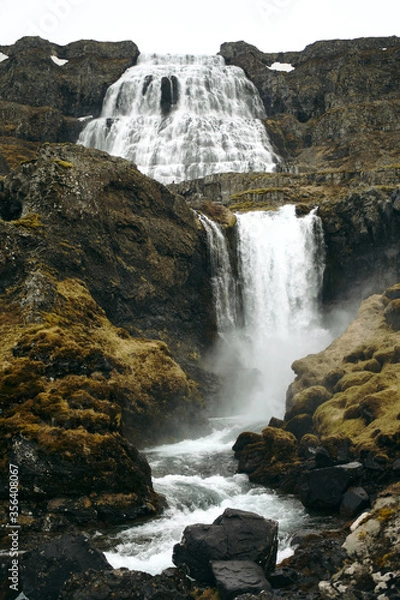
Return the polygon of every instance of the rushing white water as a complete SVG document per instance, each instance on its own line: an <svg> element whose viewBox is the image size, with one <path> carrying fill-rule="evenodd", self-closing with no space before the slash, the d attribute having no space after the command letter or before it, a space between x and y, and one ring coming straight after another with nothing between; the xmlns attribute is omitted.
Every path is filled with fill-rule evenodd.
<svg viewBox="0 0 400 600"><path fill-rule="evenodd" d="M281 496L264 488L250 484L246 475L235 474L236 462L233 458L231 448L233 442L246 425L242 419L213 419L214 430L212 434L196 440L186 440L174 445L166 445L151 449L146 453L152 468L154 486L157 491L165 495L168 501L168 507L162 516L109 537L106 544L113 549L105 554L113 568L124 567L156 574L171 566L173 545L180 541L184 527L194 523L211 523L228 507L251 511L279 521L280 550L279 559L289 554L289 537L295 531L312 526L316 521L308 515L299 501L292 497Z"/></svg>
<svg viewBox="0 0 400 600"><path fill-rule="evenodd" d="M255 87L238 66L226 66L222 56L212 56L141 54L136 65L127 70L119 80L108 89L103 105L101 117L90 122L81 134L79 142L85 146L97 148L134 161L141 171L163 183L169 183L198 178L213 173L227 172L272 171L277 160L273 152L261 119L265 117L262 102Z"/></svg>
<svg viewBox="0 0 400 600"><path fill-rule="evenodd" d="M258 212L237 215L237 260L240 282L235 281L232 256L221 228L204 216L200 217L208 236L220 343L213 357L213 366L225 380L225 414L238 415L211 419L212 433L202 438L149 449L146 453L151 466L155 490L166 496L168 507L162 516L108 537L105 544L110 550L105 555L114 568L125 567L155 574L172 565L172 552L174 544L180 541L184 527L194 523L211 523L228 507L251 511L279 521L280 547L278 561L290 553L289 538L295 531L321 524L309 515L298 500L249 483L247 475L236 474L236 465L231 448L239 433L245 430L260 431L267 423L271 415L280 416L284 408L285 391L293 376L290 370L290 362L310 351L320 350L329 340L319 323L318 299L324 264L323 236L319 219L312 213L300 218L296 217L294 207L286 206L275 212Z"/></svg>
<svg viewBox="0 0 400 600"><path fill-rule="evenodd" d="M211 281L213 292L217 326L218 332L222 335L236 327L239 319L238 290L238 283L234 275L231 264L231 260L227 241L221 227L216 223L204 215L198 214L199 217L207 233L208 241L210 248L211 276Z"/></svg>
<svg viewBox="0 0 400 600"><path fill-rule="evenodd" d="M244 411L247 415L263 416L267 420L272 416L283 417L285 392L293 377L290 366L295 359L323 348L330 340L329 333L320 326L319 299L324 266L324 242L320 219L312 212L300 218L295 215L295 206L287 205L276 211L237 214L237 225L239 284L239 293L235 303L241 307L241 319L236 320L236 327L220 328L220 339L212 358L212 368L225 380L224 407L226 414L237 414ZM216 253L216 237L212 238L209 231L210 254Z"/></svg>

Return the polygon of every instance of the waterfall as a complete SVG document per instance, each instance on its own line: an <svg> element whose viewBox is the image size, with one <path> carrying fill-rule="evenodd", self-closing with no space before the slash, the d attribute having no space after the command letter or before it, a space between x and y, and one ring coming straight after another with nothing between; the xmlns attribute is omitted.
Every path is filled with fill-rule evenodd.
<svg viewBox="0 0 400 600"><path fill-rule="evenodd" d="M328 343L328 334L321 326L319 310L319 299L324 267L324 243L321 223L314 211L303 217L296 217L294 206L288 205L274 211L237 214L237 257L239 280L236 287L229 284L224 291L216 292L217 280L213 277L214 297L221 297L234 293L238 295L235 299L229 298L230 304L236 307L235 324L227 329L223 317L216 318L219 326L219 339L211 360L214 369L224 380L224 396L223 403L226 413L244 412L266 419L271 416L283 416L286 389L293 378L291 362L311 352L318 351ZM211 256L216 252L216 234L208 231ZM222 267L222 263L215 257L210 263ZM224 286L224 278L218 277L218 286Z"/></svg>
<svg viewBox="0 0 400 600"><path fill-rule="evenodd" d="M255 87L240 67L226 66L222 56L211 56L141 54L136 66L130 68L107 90L100 118L90 121L81 134L78 142L89 147L94 147L135 162L139 170L163 183L169 183L198 178L214 173L227 172L272 171L277 160L273 152L262 121L265 116L262 102Z"/></svg>
<svg viewBox="0 0 400 600"><path fill-rule="evenodd" d="M167 497L168 506L162 516L109 536L107 558L114 568L126 567L156 574L171 566L172 546L180 540L185 526L191 523L210 523L228 507L251 511L279 521L280 541L280 559L291 554L288 541L295 530L320 526L295 497L283 497L249 482L247 475L237 474L231 448L239 433L246 429L261 430L272 415L279 416L283 409L286 388L293 375L290 371L290 363L307 352L319 350L326 341L326 334L319 325L318 301L324 264L324 244L320 220L313 212L297 219L294 206L286 206L277 211L237 214L236 257L232 255L221 227L203 215L199 215L208 239L219 342L211 361L213 367L224 379L226 414L210 419L212 432L204 437L146 450L151 466L155 490Z"/></svg>
<svg viewBox="0 0 400 600"><path fill-rule="evenodd" d="M220 335L224 335L238 327L239 312L238 293L237 289L238 283L234 277L229 250L226 238L220 226L216 223L204 215L198 214L199 218L203 225L206 231L208 241L211 267L211 283L213 292L217 326L217 329Z"/></svg>

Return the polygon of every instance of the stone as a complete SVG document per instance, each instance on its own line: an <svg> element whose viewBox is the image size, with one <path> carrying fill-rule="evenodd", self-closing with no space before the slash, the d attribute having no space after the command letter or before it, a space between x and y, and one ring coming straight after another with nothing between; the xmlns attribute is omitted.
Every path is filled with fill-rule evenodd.
<svg viewBox="0 0 400 600"><path fill-rule="evenodd" d="M265 573L274 570L276 559L278 525L276 521L266 519L254 513L229 508L210 525L197 524L186 527L180 543L175 545L173 551L173 561L176 566L180 567L184 566L188 569L190 576L202 584L212 585L214 580L210 565L210 561L242 560L246 559L253 561L262 567Z"/></svg>
<svg viewBox="0 0 400 600"><path fill-rule="evenodd" d="M349 464L316 469L311 470L302 474L299 484L299 497L304 506L308 508L328 510L338 509L342 500L342 496L351 483L356 483L361 477L363 470L361 463L354 462Z"/></svg>
<svg viewBox="0 0 400 600"><path fill-rule="evenodd" d="M287 567L281 567L283 568L276 569L268 576L268 580L271 585L273 589L280 589L290 587L296 584L298 576L295 570Z"/></svg>
<svg viewBox="0 0 400 600"><path fill-rule="evenodd" d="M369 506L369 498L368 494L365 489L359 486L351 487L343 494L341 502L339 511L341 516L348 517L352 517L356 516Z"/></svg>
<svg viewBox="0 0 400 600"><path fill-rule="evenodd" d="M262 591L272 589L269 584L261 567L251 560L220 560L216 561L211 561L211 569L215 580L215 584L221 596L222 600L234 600L238 595L246 593L258 593Z"/></svg>
<svg viewBox="0 0 400 600"><path fill-rule="evenodd" d="M74 574L89 570L100 571L111 567L102 552L92 546L85 535L65 535L60 538L23 555L21 562L21 588L30 600L56 600L66 581Z"/></svg>
<svg viewBox="0 0 400 600"><path fill-rule="evenodd" d="M85 572L72 575L65 585L59 596L55 600L188 600L192 600L191 583L187 578L175 569L169 569L158 575L153 576L145 572L131 571L125 568L99 571L90 570Z"/></svg>
<svg viewBox="0 0 400 600"><path fill-rule="evenodd" d="M285 426L285 430L292 433L299 441L305 435L310 433L313 429L313 421L311 416L307 414L299 414L288 420Z"/></svg>

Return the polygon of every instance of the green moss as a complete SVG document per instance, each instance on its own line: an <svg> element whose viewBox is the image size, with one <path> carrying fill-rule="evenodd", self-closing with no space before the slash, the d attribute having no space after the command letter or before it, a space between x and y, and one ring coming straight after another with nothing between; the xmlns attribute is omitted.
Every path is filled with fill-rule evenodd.
<svg viewBox="0 0 400 600"><path fill-rule="evenodd" d="M18 227L22 227L28 229L37 229L43 226L40 219L40 215L36 213L30 213L19 219L12 222L14 226Z"/></svg>
<svg viewBox="0 0 400 600"><path fill-rule="evenodd" d="M71 162L60 159L52 159L51 163L52 162L65 169L73 168L74 166L75 165Z"/></svg>

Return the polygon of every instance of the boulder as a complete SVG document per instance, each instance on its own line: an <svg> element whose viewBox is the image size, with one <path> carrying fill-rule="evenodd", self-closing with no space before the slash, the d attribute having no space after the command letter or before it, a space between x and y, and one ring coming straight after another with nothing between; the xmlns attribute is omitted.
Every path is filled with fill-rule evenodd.
<svg viewBox="0 0 400 600"><path fill-rule="evenodd" d="M353 462L348 464L310 470L302 473L299 483L299 498L306 508L327 510L338 509L341 503L343 495L351 483L356 483L361 477L363 470L361 463Z"/></svg>
<svg viewBox="0 0 400 600"><path fill-rule="evenodd" d="M365 489L359 486L349 488L343 495L341 502L339 511L342 516L347 517L353 517L360 513L369 506L369 498L368 494Z"/></svg>
<svg viewBox="0 0 400 600"><path fill-rule="evenodd" d="M179 567L184 566L188 569L190 576L205 585L213 585L214 577L209 561L251 560L261 566L265 573L272 571L275 566L277 549L277 539L278 525L276 521L266 519L254 513L229 508L210 525L197 524L186 527L180 543L175 545L173 551L173 563Z"/></svg>
<svg viewBox="0 0 400 600"><path fill-rule="evenodd" d="M20 588L29 600L56 600L66 581L74 574L89 570L100 571L111 567L102 552L93 547L85 535L64 535L58 539L23 555L20 572L21 576Z"/></svg>
<svg viewBox="0 0 400 600"><path fill-rule="evenodd" d="M211 561L211 569L215 579L215 584L221 596L222 600L234 600L239 594L250 593L258 593L262 591L272 589L266 578L262 568L252 560L219 560L217 561Z"/></svg>

